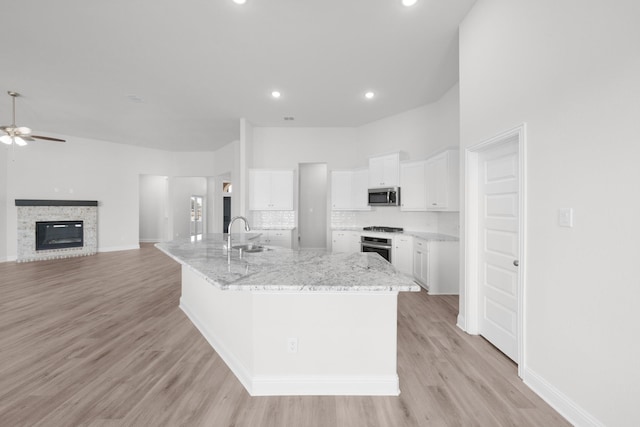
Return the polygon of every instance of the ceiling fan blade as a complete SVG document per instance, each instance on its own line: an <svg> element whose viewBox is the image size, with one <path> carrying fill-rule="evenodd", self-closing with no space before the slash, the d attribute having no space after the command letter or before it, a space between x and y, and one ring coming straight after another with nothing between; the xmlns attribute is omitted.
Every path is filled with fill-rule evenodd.
<svg viewBox="0 0 640 427"><path fill-rule="evenodd" d="M34 135L30 135L31 138L39 139L44 140L58 142L66 142L66 140L62 139L55 138L51 137Z"/></svg>

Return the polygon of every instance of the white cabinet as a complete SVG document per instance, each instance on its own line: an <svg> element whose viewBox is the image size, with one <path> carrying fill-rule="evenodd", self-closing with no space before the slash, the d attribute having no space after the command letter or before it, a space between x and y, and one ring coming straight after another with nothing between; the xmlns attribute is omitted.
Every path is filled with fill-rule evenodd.
<svg viewBox="0 0 640 427"><path fill-rule="evenodd" d="M292 170L258 170L254 169L249 171L249 210L293 210L293 185L294 183Z"/></svg>
<svg viewBox="0 0 640 427"><path fill-rule="evenodd" d="M413 275L415 280L428 290L428 246L428 242L424 240L416 238L414 239L413 252Z"/></svg>
<svg viewBox="0 0 640 427"><path fill-rule="evenodd" d="M371 188L388 187L399 186L400 153L394 153L386 155L373 157L369 158L369 187Z"/></svg>
<svg viewBox="0 0 640 427"><path fill-rule="evenodd" d="M459 161L458 150L447 150L431 158L426 160L425 182L426 180L426 204L428 210L447 211L459 211Z"/></svg>
<svg viewBox="0 0 640 427"><path fill-rule="evenodd" d="M427 241L417 238L414 239L413 274L416 281L428 290L429 294L433 295L444 294L459 294L459 273L458 264L459 260L458 247L458 242L452 241Z"/></svg>
<svg viewBox="0 0 640 427"><path fill-rule="evenodd" d="M343 252L347 253L360 252L360 232L356 231L340 231L334 230L332 233L332 252Z"/></svg>
<svg viewBox="0 0 640 427"><path fill-rule="evenodd" d="M397 235L393 237L392 264L401 272L408 275L412 275L413 271L413 236Z"/></svg>
<svg viewBox="0 0 640 427"><path fill-rule="evenodd" d="M293 248L293 230L288 229L286 230L274 230L255 230L261 233L259 240L260 243L265 245L282 247L289 248Z"/></svg>
<svg viewBox="0 0 640 427"><path fill-rule="evenodd" d="M348 171L332 171L331 176L331 190L332 210L368 210L372 209L368 205L368 170L364 170Z"/></svg>
<svg viewBox="0 0 640 427"><path fill-rule="evenodd" d="M401 208L402 211L427 211L426 172L426 161L414 161L412 162L404 162L400 164Z"/></svg>

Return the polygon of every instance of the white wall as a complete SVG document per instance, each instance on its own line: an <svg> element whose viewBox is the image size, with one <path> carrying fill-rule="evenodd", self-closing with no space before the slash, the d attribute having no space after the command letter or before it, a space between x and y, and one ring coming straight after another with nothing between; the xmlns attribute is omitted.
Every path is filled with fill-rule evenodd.
<svg viewBox="0 0 640 427"><path fill-rule="evenodd" d="M7 159L9 155L9 147L3 145L3 147L0 147L0 262L7 261L7 183Z"/></svg>
<svg viewBox="0 0 640 427"><path fill-rule="evenodd" d="M139 175L193 175L208 176L213 174L214 153L175 153L76 137L63 136L68 142L61 144L38 142L15 150L15 161L4 161L7 166L7 256L14 259L16 254L16 212L13 199L86 199L99 201L98 222L98 250L103 251L136 248L138 244L139 200L138 193Z"/></svg>
<svg viewBox="0 0 640 427"><path fill-rule="evenodd" d="M640 182L640 49L639 2L634 0L596 1L569 1L479 0L460 28L461 145L462 149L522 123L527 122L528 218L526 271L526 313L525 382L538 380L539 389L579 425L632 426L640 420L640 329L637 314L640 291L638 270L640 223L640 204L637 187ZM575 208L575 227L557 227L557 209L563 207Z"/></svg>
<svg viewBox="0 0 640 427"><path fill-rule="evenodd" d="M383 119L357 128L358 154L366 157L396 151L405 151L411 160L420 160L425 159L434 153L450 146L459 146L459 88L456 84L436 102L392 116ZM367 166L366 162L361 166Z"/></svg>
<svg viewBox="0 0 640 427"><path fill-rule="evenodd" d="M145 175L141 175L139 182L139 232L141 242L158 242L168 240L168 219L169 208L168 199L168 176Z"/></svg>
<svg viewBox="0 0 640 427"><path fill-rule="evenodd" d="M299 163L327 163L329 170L350 168L355 165L364 166L366 160L357 156L357 132L355 128L291 128L255 127L253 134L253 145L252 168L297 169Z"/></svg>

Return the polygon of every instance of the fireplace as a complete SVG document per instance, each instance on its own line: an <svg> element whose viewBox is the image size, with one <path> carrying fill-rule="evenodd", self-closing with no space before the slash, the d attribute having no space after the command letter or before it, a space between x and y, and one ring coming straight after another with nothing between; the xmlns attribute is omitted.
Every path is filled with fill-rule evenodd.
<svg viewBox="0 0 640 427"><path fill-rule="evenodd" d="M17 210L17 262L24 262L65 258L92 255L97 252L98 212L98 202L94 200L55 200L33 199L16 199L15 203Z"/></svg>
<svg viewBox="0 0 640 427"><path fill-rule="evenodd" d="M40 221L36 222L36 231L35 235L36 247L36 251L44 250L68 248L83 247L84 243L84 225L82 220L75 221Z"/></svg>

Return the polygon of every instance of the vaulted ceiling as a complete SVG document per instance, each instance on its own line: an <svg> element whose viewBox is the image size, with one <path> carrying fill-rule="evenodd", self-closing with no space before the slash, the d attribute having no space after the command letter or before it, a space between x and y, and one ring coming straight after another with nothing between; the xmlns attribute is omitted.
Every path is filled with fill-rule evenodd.
<svg viewBox="0 0 640 427"><path fill-rule="evenodd" d="M53 1L13 0L2 3L2 62L0 68L0 125L11 122L9 89L23 94L17 101L17 124L33 128L38 134L69 135L170 150L213 150L239 138L239 120L243 117L257 126L356 127L436 100L458 80L458 25L476 0L419 0L413 7L404 7L399 0L249 0L242 6L230 0L114 0L110 1L62 0ZM368 101L363 95L372 90L376 96ZM270 95L276 89L282 94L277 100Z"/></svg>

